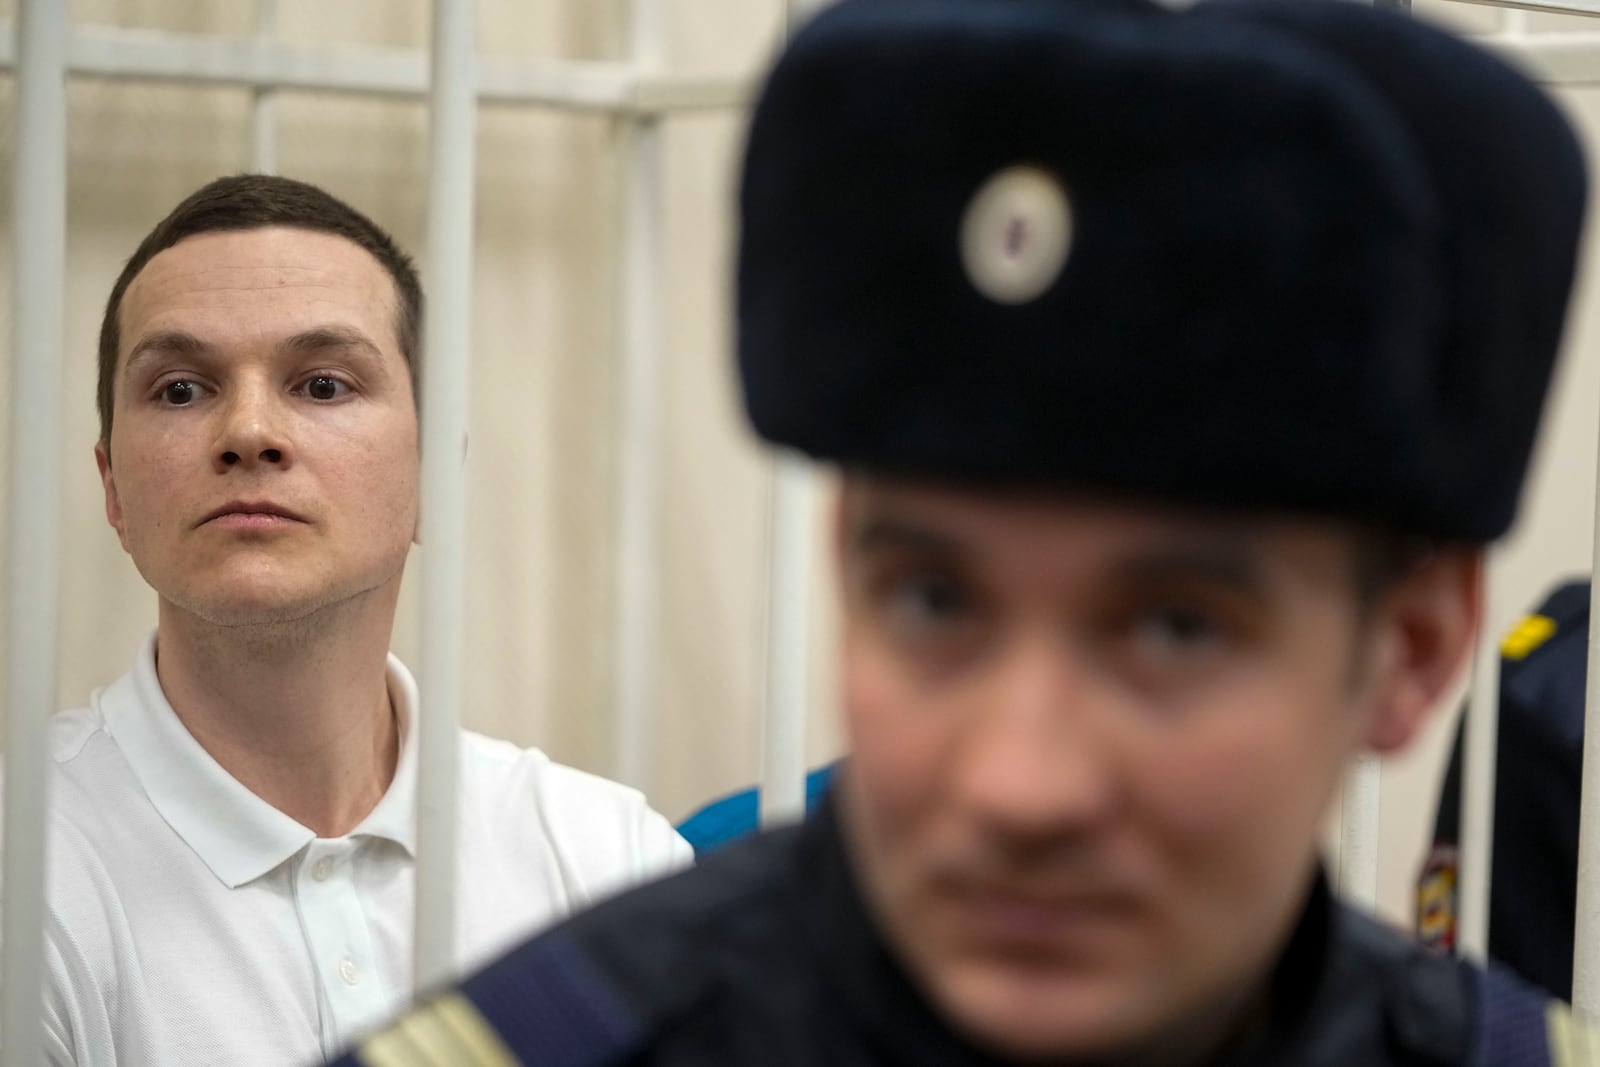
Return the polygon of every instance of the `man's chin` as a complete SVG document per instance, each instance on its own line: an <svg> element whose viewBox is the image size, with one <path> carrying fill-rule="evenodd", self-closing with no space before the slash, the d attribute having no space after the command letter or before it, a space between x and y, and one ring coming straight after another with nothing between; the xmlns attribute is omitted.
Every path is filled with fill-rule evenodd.
<svg viewBox="0 0 1600 1067"><path fill-rule="evenodd" d="M972 1043L1005 1058L1023 1063L1115 1059L1139 1048L1159 1023L1140 1011L1137 995L1112 977L1082 974L1064 975L1025 971L992 964L968 967L934 988L934 998L946 1016Z"/></svg>
<svg viewBox="0 0 1600 1067"><path fill-rule="evenodd" d="M313 593L302 590L235 590L226 595L194 595L166 598L185 613L211 626L226 629L272 628L303 623L314 617L331 602L326 590Z"/></svg>

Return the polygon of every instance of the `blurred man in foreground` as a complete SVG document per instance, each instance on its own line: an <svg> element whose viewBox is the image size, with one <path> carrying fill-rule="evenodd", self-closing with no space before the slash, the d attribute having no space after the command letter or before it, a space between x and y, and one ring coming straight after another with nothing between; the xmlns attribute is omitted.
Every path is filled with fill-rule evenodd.
<svg viewBox="0 0 1600 1067"><path fill-rule="evenodd" d="M1479 621L1483 546L1510 526L1566 310L1586 183L1574 137L1546 98L1498 61L1414 21L1339 0L1220 0L1183 10L1100 0L843 0L801 31L765 86L750 132L740 207L739 350L746 404L761 435L843 468L835 543L844 610L843 698L852 755L819 813L801 826L728 847L691 872L609 903L525 946L357 1050L362 1064L1112 1064L1543 1065L1573 1034L1571 1019L1514 979L1434 956L1334 902L1317 857L1318 826L1354 755L1404 748L1461 670Z"/></svg>

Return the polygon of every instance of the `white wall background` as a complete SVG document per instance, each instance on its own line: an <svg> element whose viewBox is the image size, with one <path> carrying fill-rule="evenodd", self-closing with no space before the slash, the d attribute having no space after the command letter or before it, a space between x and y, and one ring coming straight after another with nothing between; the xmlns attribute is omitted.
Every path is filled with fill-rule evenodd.
<svg viewBox="0 0 1600 1067"><path fill-rule="evenodd" d="M469 490L467 725L547 749L555 758L605 774L610 770L610 698L617 363L613 261L620 161L610 120L495 105L481 110ZM658 448L662 469L655 755L648 788L657 806L673 817L757 775L770 485L767 468L736 407L729 345L732 182L743 116L726 114L671 119L666 138L663 414ZM74 80L70 92L66 459L61 702L72 706L122 671L154 618L154 601L105 525L93 460L95 344L104 299L119 269L144 233L182 197L215 175L249 169L249 92ZM1560 577L1589 570L1600 370L1600 271L1588 270L1520 528L1504 550L1492 589L1498 631ZM369 213L423 261L426 125L422 103L287 92L280 103L280 170L320 184ZM1409 923L1411 883L1430 825L1455 710L1449 707L1412 754L1392 765L1385 779L1380 901L1385 915ZM538 5L482 0L478 41L482 55L621 57L623 0L569 0ZM669 5L671 67L716 72L757 71L777 44L781 0L679 0ZM280 0L280 35L291 41L427 47L428 14L422 0ZM73 21L248 37L252 6L189 0L81 0L70 5ZM818 762L838 751L832 696L831 567L819 558L809 755ZM1480 32L1496 29L1501 13L1439 0L1420 0L1419 13ZM12 127L10 78L0 74L0 205L10 201ZM1600 146L1600 94L1585 90L1559 93L1592 146ZM8 321L12 264L8 213L0 216L0 322ZM416 662L417 624L414 590L404 598L395 649ZM1600 31L1600 23L1538 15L1528 21L1535 32ZM10 336L0 330L0 442L6 440ZM0 519L14 502L0 484Z"/></svg>

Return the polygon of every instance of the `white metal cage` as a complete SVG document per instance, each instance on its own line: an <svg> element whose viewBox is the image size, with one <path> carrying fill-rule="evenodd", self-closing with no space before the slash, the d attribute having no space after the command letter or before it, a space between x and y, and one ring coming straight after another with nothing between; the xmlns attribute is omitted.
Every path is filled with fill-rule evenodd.
<svg viewBox="0 0 1600 1067"><path fill-rule="evenodd" d="M629 57L620 61L486 59L474 55L474 0L434 0L432 53L394 48L290 44L275 39L276 0L257 0L255 35L230 39L69 23L63 0L17 0L17 18L0 36L0 67L13 75L16 100L12 418L7 464L10 479L5 783L3 956L0 1016L8 1063L23 1063L38 1046L44 899L47 715L57 707L61 369L65 249L66 85L74 77L246 88L254 94L252 141L255 170L277 170L277 94L287 89L426 99L431 119L427 273L431 299L426 346L433 357L465 361L470 350L476 108L494 104L608 115L621 124L628 163L618 260L623 266L619 359L622 389L615 630L615 777L642 784L653 740L650 692L655 648L657 463L654 429L660 416L661 130L675 115L742 108L750 92L751 72L713 76L675 71L664 60L664 0L632 0ZM463 375L429 373L425 382L424 520L422 700L430 712L422 721L416 947L418 982L429 986L449 976L453 909L455 750L463 663L461 573L467 537L458 467L468 421ZM764 823L794 818L802 808L812 542L812 476L801 460L779 457L773 481L762 805ZM1483 639L1474 674L1463 802L1461 945L1469 955L1485 955L1493 801L1496 648ZM1600 1017L1600 821L1589 809L1600 794L1600 643L1590 673L1575 1001L1589 1016ZM1600 85L1600 33L1533 34L1517 9L1485 40L1549 84ZM1339 870L1341 890L1369 906L1376 896L1380 771L1365 759L1354 769L1345 794ZM1600 15L1600 0L1492 4L1492 7ZM820 4L788 0L790 21Z"/></svg>

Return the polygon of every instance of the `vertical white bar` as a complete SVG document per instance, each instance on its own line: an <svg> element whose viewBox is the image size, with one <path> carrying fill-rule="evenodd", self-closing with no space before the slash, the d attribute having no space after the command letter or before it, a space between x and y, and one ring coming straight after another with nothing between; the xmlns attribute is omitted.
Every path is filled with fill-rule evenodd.
<svg viewBox="0 0 1600 1067"><path fill-rule="evenodd" d="M1341 895L1348 901L1370 912L1375 910L1378 890L1378 836L1381 793L1381 763L1375 755L1363 754L1358 756L1347 777L1342 803L1338 882Z"/></svg>
<svg viewBox="0 0 1600 1067"><path fill-rule="evenodd" d="M13 203L13 371L11 390L7 671L3 851L4 912L1 920L0 1025L7 1064L42 1063L42 995L48 778L47 719L55 709L58 648L61 419L64 328L66 153L65 42L67 27L65 5L57 0L21 0L17 12L15 189Z"/></svg>
<svg viewBox="0 0 1600 1067"><path fill-rule="evenodd" d="M767 664L767 696L763 738L763 770L760 794L760 819L763 827L795 821L803 816L805 767L804 732L807 703L809 624L811 611L813 520L813 474L801 457L783 454L774 461Z"/></svg>
<svg viewBox="0 0 1600 1067"><path fill-rule="evenodd" d="M619 481L616 604L616 678L614 718L614 769L616 778L642 789L649 788L654 735L655 637L659 565L658 538L660 312L662 135L659 117L628 115L621 120L624 175L621 286L623 309L619 425ZM633 0L630 13L631 58L636 70L648 71L661 65L665 39L665 10L661 0Z"/></svg>
<svg viewBox="0 0 1600 1067"><path fill-rule="evenodd" d="M805 803L805 768L804 733L807 707L811 586L813 474L801 457L779 454L773 461L766 662L766 698L763 717L761 786L758 794L760 823L764 827L795 821L803 816ZM790 37L802 22L822 6L825 0L784 0L784 32Z"/></svg>
<svg viewBox="0 0 1600 1067"><path fill-rule="evenodd" d="M252 106L252 154L251 171L261 174L276 174L278 170L278 132L277 113L278 91L271 88L258 88L253 91ZM269 42L276 36L278 5L277 0L256 0L255 38L259 42Z"/></svg>
<svg viewBox="0 0 1600 1067"><path fill-rule="evenodd" d="M1466 715L1462 772L1458 872L1457 952L1463 957L1481 964L1488 959L1489 906L1491 889L1499 707L1499 646L1491 620L1493 555L1485 565L1483 614L1478 637Z"/></svg>
<svg viewBox="0 0 1600 1067"><path fill-rule="evenodd" d="M420 679L417 890L416 895L416 984L421 991L453 978L457 849L456 798L464 620L463 590L466 492L462 469L467 428L473 251L476 80L474 0L434 0L433 12L427 260L430 303L426 313L423 350L422 593L423 641Z"/></svg>
<svg viewBox="0 0 1600 1067"><path fill-rule="evenodd" d="M1592 573L1586 694L1586 705L1580 811L1575 927L1575 950L1572 1003L1575 1010L1590 1021L1600 1021L1600 489L1596 493L1595 556Z"/></svg>

